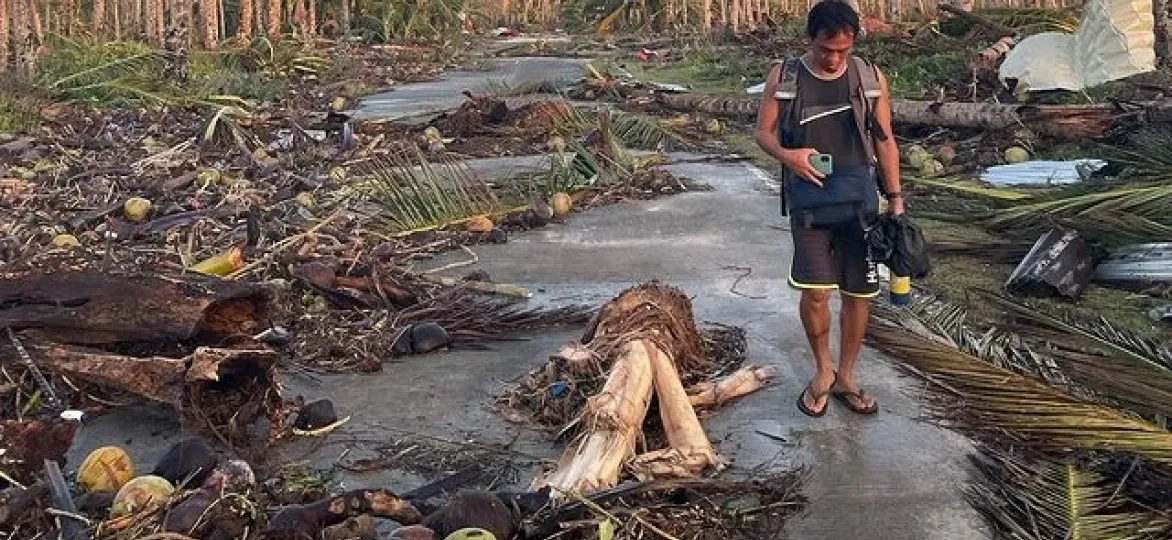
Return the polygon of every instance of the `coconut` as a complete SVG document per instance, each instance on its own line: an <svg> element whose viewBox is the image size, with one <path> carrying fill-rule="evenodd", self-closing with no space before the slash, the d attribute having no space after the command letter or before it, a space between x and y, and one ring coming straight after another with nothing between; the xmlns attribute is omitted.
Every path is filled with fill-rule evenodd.
<svg viewBox="0 0 1172 540"><path fill-rule="evenodd" d="M77 472L77 483L83 492L105 491L116 492L134 477L134 467L130 458L124 450L116 446L105 446L92 451L81 464Z"/></svg>
<svg viewBox="0 0 1172 540"><path fill-rule="evenodd" d="M1013 146L1006 149L1004 153L1004 158L1007 163L1012 164L1021 163L1029 160L1030 156L1027 150L1019 146Z"/></svg>
<svg viewBox="0 0 1172 540"><path fill-rule="evenodd" d="M147 475L132 479L120 488L111 507L110 516L116 518L135 514L151 508L157 508L166 504L174 491L172 484L163 477L152 475Z"/></svg>
<svg viewBox="0 0 1172 540"><path fill-rule="evenodd" d="M70 249L81 246L79 241L73 234L58 234L52 239L52 243L56 248Z"/></svg>
<svg viewBox="0 0 1172 540"><path fill-rule="evenodd" d="M566 143L563 137L559 135L553 135L547 142L547 147L550 151L560 153L566 151Z"/></svg>
<svg viewBox="0 0 1172 540"><path fill-rule="evenodd" d="M206 188L220 182L221 178L221 173L217 169L211 168L206 168L201 170L200 170L197 176L197 185L201 188Z"/></svg>
<svg viewBox="0 0 1172 540"><path fill-rule="evenodd" d="M316 202L312 194L308 192L300 192L295 198L296 202L301 206L310 209L314 208L316 206Z"/></svg>
<svg viewBox="0 0 1172 540"><path fill-rule="evenodd" d="M705 124L705 131L710 134L719 134L723 132L723 124L719 120L714 118L715 119L709 119Z"/></svg>
<svg viewBox="0 0 1172 540"><path fill-rule="evenodd" d="M341 182L345 180L347 176L347 168L340 166L336 166L338 167L333 167L330 171L330 179L336 182Z"/></svg>
<svg viewBox="0 0 1172 540"><path fill-rule="evenodd" d="M923 176L930 177L939 175L943 173L945 169L942 163L938 160L929 158L923 162L920 168L920 171Z"/></svg>
<svg viewBox="0 0 1172 540"><path fill-rule="evenodd" d="M571 212L573 204L571 197L566 192L556 192L550 199L549 205L552 207L554 216L560 218L566 216Z"/></svg>
<svg viewBox="0 0 1172 540"><path fill-rule="evenodd" d="M918 145L913 145L908 148L905 153L909 157L913 155L920 154L928 154L927 150L923 146L916 144Z"/></svg>
<svg viewBox="0 0 1172 540"><path fill-rule="evenodd" d="M923 165L927 160L931 159L931 156L925 152L919 152L915 153L908 154L908 163L913 167L918 169L922 169Z"/></svg>
<svg viewBox="0 0 1172 540"><path fill-rule="evenodd" d="M487 233L491 231L493 227L493 223L491 219L484 215L471 217L466 223L466 229L468 232L479 233Z"/></svg>
<svg viewBox="0 0 1172 540"><path fill-rule="evenodd" d="M140 197L133 197L124 202L124 215L127 220L133 222L140 222L144 220L150 212L153 204L147 199Z"/></svg>
<svg viewBox="0 0 1172 540"><path fill-rule="evenodd" d="M955 159L956 155L955 149L951 145L945 144L940 147L937 152L937 158L943 165L948 166L952 164Z"/></svg>
<svg viewBox="0 0 1172 540"><path fill-rule="evenodd" d="M496 536L492 533L486 530L478 528L465 528L456 531L446 536L444 540L496 540Z"/></svg>

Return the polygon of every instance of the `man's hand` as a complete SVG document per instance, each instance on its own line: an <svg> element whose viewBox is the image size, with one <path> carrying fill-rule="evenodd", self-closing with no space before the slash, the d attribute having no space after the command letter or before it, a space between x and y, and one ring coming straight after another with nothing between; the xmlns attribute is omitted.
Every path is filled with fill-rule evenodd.
<svg viewBox="0 0 1172 540"><path fill-rule="evenodd" d="M812 155L818 154L817 150L810 148L801 148L799 149L785 149L782 153L781 163L793 172L796 176L812 183L820 187L824 186L821 180L826 176L822 172L817 170L813 165L810 159Z"/></svg>

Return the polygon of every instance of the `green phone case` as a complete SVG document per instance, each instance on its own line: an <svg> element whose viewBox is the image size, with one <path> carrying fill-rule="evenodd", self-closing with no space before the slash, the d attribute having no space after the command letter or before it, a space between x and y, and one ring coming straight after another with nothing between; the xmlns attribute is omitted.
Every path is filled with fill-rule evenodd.
<svg viewBox="0 0 1172 540"><path fill-rule="evenodd" d="M833 160L831 155L827 154L812 154L810 157L811 164L815 169L828 176L833 173Z"/></svg>

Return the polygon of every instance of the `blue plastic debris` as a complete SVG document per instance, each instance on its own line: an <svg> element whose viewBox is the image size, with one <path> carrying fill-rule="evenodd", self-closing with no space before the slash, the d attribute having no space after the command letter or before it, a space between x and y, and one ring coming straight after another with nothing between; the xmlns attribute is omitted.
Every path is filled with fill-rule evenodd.
<svg viewBox="0 0 1172 540"><path fill-rule="evenodd" d="M569 389L568 385L562 381L557 381L550 386L550 392L552 396L556 398L561 397L567 393Z"/></svg>

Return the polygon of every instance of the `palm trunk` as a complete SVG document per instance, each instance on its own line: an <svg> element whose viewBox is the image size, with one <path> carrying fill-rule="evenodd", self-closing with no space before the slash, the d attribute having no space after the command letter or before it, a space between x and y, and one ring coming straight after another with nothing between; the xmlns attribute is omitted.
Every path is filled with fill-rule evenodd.
<svg viewBox="0 0 1172 540"><path fill-rule="evenodd" d="M1155 50L1161 66L1168 66L1172 61L1172 13L1168 10L1172 9L1172 5L1166 0L1153 0L1153 9L1156 44Z"/></svg>
<svg viewBox="0 0 1172 540"><path fill-rule="evenodd" d="M317 17L316 0L306 0L308 5L308 19L306 31L308 39L315 39L317 35Z"/></svg>
<svg viewBox="0 0 1172 540"><path fill-rule="evenodd" d="M295 0L294 17L298 32L303 41L306 37L306 30L307 14L304 0Z"/></svg>
<svg viewBox="0 0 1172 540"><path fill-rule="evenodd" d="M1117 114L1112 105L1027 105L923 101L894 99L891 103L892 122L896 124L975 128L989 130L1003 130L1024 126L1040 134L1066 140L1074 140L1101 137L1115 124ZM657 98L660 104L670 109L749 119L756 117L760 97L690 94L659 94ZM1148 118L1153 122L1172 120L1172 102L1149 104Z"/></svg>
<svg viewBox="0 0 1172 540"><path fill-rule="evenodd" d="M115 41L122 41L121 34L121 6L122 0L113 0L113 11L114 37Z"/></svg>
<svg viewBox="0 0 1172 540"><path fill-rule="evenodd" d="M241 0L240 9L240 19L238 37L248 41L252 37L253 27L253 15L254 9L253 4L253 0Z"/></svg>
<svg viewBox="0 0 1172 540"><path fill-rule="evenodd" d="M0 0L0 72L8 71L10 55L9 45L10 39L8 0Z"/></svg>
<svg viewBox="0 0 1172 540"><path fill-rule="evenodd" d="M105 26L105 0L94 0L92 19L94 35L100 39L104 36Z"/></svg>
<svg viewBox="0 0 1172 540"><path fill-rule="evenodd" d="M340 0L340 15L341 31L343 35L347 34L350 31L351 23L350 0Z"/></svg>
<svg viewBox="0 0 1172 540"><path fill-rule="evenodd" d="M216 10L217 0L200 0L199 9L201 24L201 33L202 43L205 48L211 48L216 41L217 27L215 14Z"/></svg>
<svg viewBox="0 0 1172 540"><path fill-rule="evenodd" d="M27 74L31 74L35 65L35 49L32 42L33 38L32 26L30 13L31 9L31 0L15 0L12 22L14 30L15 50L16 59L18 71Z"/></svg>
<svg viewBox="0 0 1172 540"><path fill-rule="evenodd" d="M269 38L277 38L281 35L282 9L282 0L269 0L268 5L268 26L267 30Z"/></svg>

